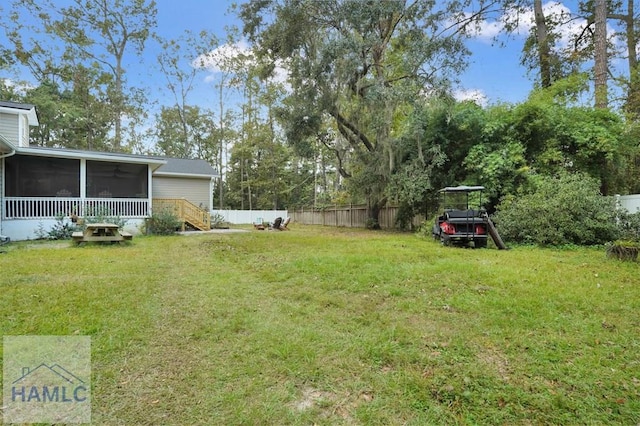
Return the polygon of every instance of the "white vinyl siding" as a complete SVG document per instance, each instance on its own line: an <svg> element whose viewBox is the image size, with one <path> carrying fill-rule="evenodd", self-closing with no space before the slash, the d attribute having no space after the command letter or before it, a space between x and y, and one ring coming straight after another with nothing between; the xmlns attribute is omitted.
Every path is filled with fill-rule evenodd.
<svg viewBox="0 0 640 426"><path fill-rule="evenodd" d="M0 134L6 139L17 147L19 144L19 116L12 114L0 113Z"/></svg>
<svg viewBox="0 0 640 426"><path fill-rule="evenodd" d="M165 198L180 199L184 198L196 205L206 210L209 210L211 193L210 179L185 178L161 176L153 176L153 198Z"/></svg>

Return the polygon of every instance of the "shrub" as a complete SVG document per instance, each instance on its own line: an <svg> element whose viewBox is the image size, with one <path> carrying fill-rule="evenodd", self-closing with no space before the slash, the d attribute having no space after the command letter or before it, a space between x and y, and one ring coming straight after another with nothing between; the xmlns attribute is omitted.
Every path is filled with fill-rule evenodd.
<svg viewBox="0 0 640 426"><path fill-rule="evenodd" d="M565 244L588 245L602 244L615 239L618 234L614 201L612 197L605 197L601 195L598 181L584 174L564 174L558 177L535 176L531 191L522 195L506 197L498 206L494 219L503 238L508 241L519 243L532 243L542 245L561 245Z"/></svg>
<svg viewBox="0 0 640 426"><path fill-rule="evenodd" d="M56 216L56 221L51 230L47 231L44 229L44 225L40 223L36 233L37 238L42 239L55 240L59 240L70 239L74 231L76 231L76 226L65 218L65 216L60 214Z"/></svg>
<svg viewBox="0 0 640 426"><path fill-rule="evenodd" d="M214 213L216 214L211 215L210 223L212 228L228 228L228 224L225 220L224 216L218 213Z"/></svg>
<svg viewBox="0 0 640 426"><path fill-rule="evenodd" d="M111 210L104 208L88 208L85 215L84 222L85 226L90 223L112 223L118 225L119 229L122 229L126 224L126 219L122 219L120 216L112 214Z"/></svg>
<svg viewBox="0 0 640 426"><path fill-rule="evenodd" d="M626 241L640 242L640 212L630 213L623 209L618 211L617 224L618 222L619 237L621 240Z"/></svg>
<svg viewBox="0 0 640 426"><path fill-rule="evenodd" d="M169 235L173 234L181 227L182 223L177 216L175 216L170 210L166 209L158 212L154 212L146 222L146 234L163 235Z"/></svg>

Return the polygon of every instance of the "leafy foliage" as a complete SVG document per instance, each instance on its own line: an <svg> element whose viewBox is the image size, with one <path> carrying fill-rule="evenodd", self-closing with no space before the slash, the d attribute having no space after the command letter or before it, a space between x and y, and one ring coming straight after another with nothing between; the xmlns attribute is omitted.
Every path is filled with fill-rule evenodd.
<svg viewBox="0 0 640 426"><path fill-rule="evenodd" d="M640 212L631 213L624 210L618 212L617 220L619 232L619 238L624 241L640 242Z"/></svg>
<svg viewBox="0 0 640 426"><path fill-rule="evenodd" d="M126 225L127 220L122 218L117 215L113 215L113 212L109 209L105 207L98 208L88 208L85 214L84 222L85 224L92 223L110 223L118 225L118 228L121 229Z"/></svg>
<svg viewBox="0 0 640 426"><path fill-rule="evenodd" d="M147 234L160 235L171 235L175 233L177 229L179 229L182 223L173 213L171 210L166 209L158 212L154 212L146 221L145 225Z"/></svg>
<svg viewBox="0 0 640 426"><path fill-rule="evenodd" d="M406 182L415 176L419 166L408 166L391 183L392 177L399 169L397 159L404 154L399 138L404 114L411 111L413 104L422 102L424 89L443 92L452 76L464 66L463 58L468 52L462 42L462 32L454 31L444 36L440 20L442 13L454 14L461 5L453 2L443 5L430 2L382 2L338 1L320 2L305 0L298 2L251 2L242 6L241 13L249 39L259 45L258 54L267 64L285 60L289 69L292 91L280 116L284 121L285 133L298 153L309 153L312 139L317 136L336 155L337 169L344 178L349 178L351 194L364 197L369 204L372 223L376 222L378 209L385 204L393 187L405 189L403 197L416 198L421 191L407 187ZM336 133L336 138L325 139L320 136L326 132L324 117L329 118ZM270 23L263 26L268 16Z"/></svg>
<svg viewBox="0 0 640 426"><path fill-rule="evenodd" d="M508 241L520 243L532 243L542 245L561 245L566 244L589 245L600 244L616 239L617 231L614 203L612 197L604 197L600 194L598 181L584 174L571 174L563 173L559 177L537 176L532 178L533 186L531 192L508 196L500 203L494 218L500 230L501 236Z"/></svg>
<svg viewBox="0 0 640 426"><path fill-rule="evenodd" d="M46 231L43 224L41 222L36 232L36 236L38 239L59 240L63 240L70 239L74 231L75 233L77 227L72 223L63 215L56 216L56 221L50 230Z"/></svg>

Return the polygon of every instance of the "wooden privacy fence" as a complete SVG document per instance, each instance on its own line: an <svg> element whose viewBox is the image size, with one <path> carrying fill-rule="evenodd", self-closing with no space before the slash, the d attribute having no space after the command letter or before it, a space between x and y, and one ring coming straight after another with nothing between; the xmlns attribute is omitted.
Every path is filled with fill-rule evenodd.
<svg viewBox="0 0 640 426"><path fill-rule="evenodd" d="M302 209L290 211L289 214L293 222L308 225L315 225L362 228L366 227L368 218L368 209L366 205L351 205L347 206L337 206L321 209ZM380 210L379 217L379 224L381 228L396 228L396 218L399 210L399 206L388 206ZM414 226L420 225L424 220L423 216L418 215L413 218L412 222Z"/></svg>

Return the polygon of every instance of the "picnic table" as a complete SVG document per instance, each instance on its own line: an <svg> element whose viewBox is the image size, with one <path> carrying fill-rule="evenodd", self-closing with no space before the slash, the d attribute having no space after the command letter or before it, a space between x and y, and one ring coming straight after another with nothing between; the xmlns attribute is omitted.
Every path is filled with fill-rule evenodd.
<svg viewBox="0 0 640 426"><path fill-rule="evenodd" d="M119 242L132 239L132 234L127 232L119 231L117 224L109 223L93 223L87 224L84 231L73 232L72 237L77 244L84 242Z"/></svg>

